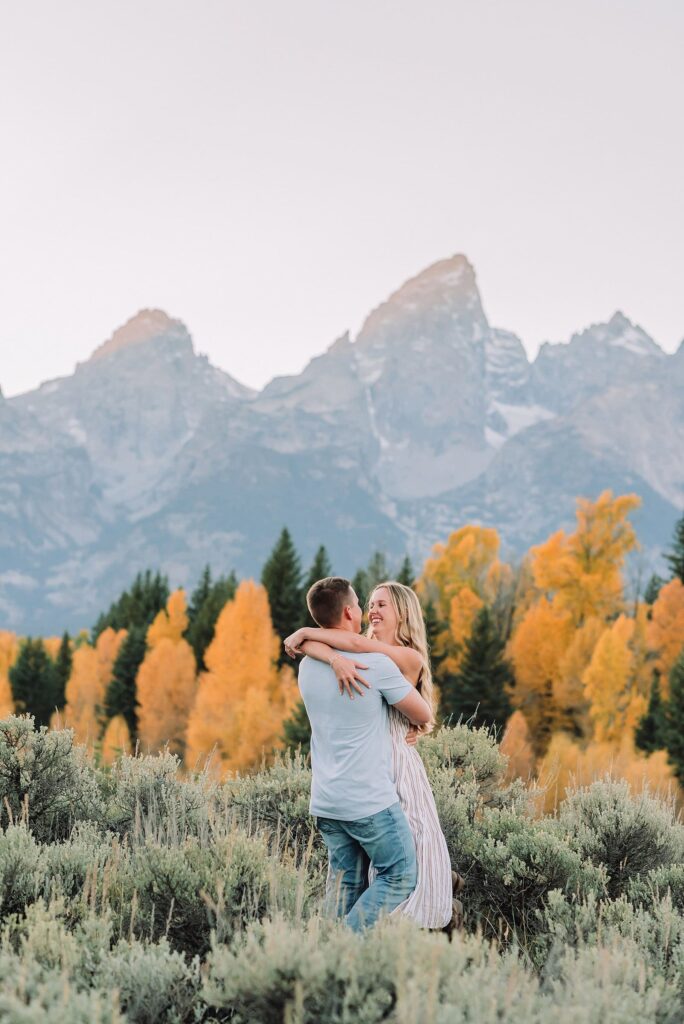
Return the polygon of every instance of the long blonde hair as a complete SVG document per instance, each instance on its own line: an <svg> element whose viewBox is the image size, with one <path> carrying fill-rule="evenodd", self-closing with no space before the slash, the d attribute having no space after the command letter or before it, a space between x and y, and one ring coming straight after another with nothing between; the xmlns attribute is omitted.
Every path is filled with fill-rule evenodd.
<svg viewBox="0 0 684 1024"><path fill-rule="evenodd" d="M430 733L435 726L436 716L437 696L433 683L425 625L422 609L416 593L409 587L396 581L383 581L375 586L369 598L369 605L373 594L380 588L385 588L397 618L395 641L402 646L413 648L421 657L423 664L416 688L429 705L432 713L431 722L418 728L420 733ZM369 626L367 634L373 636L372 627Z"/></svg>

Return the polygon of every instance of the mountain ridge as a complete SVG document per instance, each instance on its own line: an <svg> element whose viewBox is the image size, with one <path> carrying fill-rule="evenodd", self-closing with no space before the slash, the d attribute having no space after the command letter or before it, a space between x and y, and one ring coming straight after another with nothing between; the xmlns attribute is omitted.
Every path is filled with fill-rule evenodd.
<svg viewBox="0 0 684 1024"><path fill-rule="evenodd" d="M330 549L337 571L351 573L378 548L397 558L408 552L419 563L433 543L467 520L498 527L506 555L513 557L573 519L575 496L593 497L605 487L636 489L645 502L638 518L646 562L655 564L684 498L684 346L670 356L620 311L555 345L545 344L531 361L519 337L487 322L472 264L461 253L436 262L405 282L370 312L355 338L343 333L298 374L274 378L259 391L247 388L196 352L187 326L160 310L142 310L115 331L74 373L0 402L0 617L9 627L44 632L87 625L140 568L167 570L174 585L191 585L207 561L218 571L258 572L282 525L288 524L306 560L321 541Z"/></svg>

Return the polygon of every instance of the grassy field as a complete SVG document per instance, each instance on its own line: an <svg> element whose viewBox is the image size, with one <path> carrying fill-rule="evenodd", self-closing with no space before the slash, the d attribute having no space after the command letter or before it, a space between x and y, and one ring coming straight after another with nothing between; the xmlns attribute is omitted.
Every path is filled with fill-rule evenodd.
<svg viewBox="0 0 684 1024"><path fill-rule="evenodd" d="M537 815L538 797L520 782L505 783L505 761L489 734L460 725L420 741L453 861L466 877L466 927L450 944L444 935L420 932L408 922L390 920L360 938L320 915L326 856L307 813L310 771L300 759L281 761L255 775L218 784L208 775L184 776L172 755L122 757L111 769L94 765L66 731L36 731L30 719L10 718L0 722L0 977L0 1020L19 1024L226 1021L255 1024L338 1024L492 1022L630 1024L635 1021L674 1024L684 1019L684 831L670 803L647 794L631 797L626 783L606 778L569 794L554 817Z"/></svg>

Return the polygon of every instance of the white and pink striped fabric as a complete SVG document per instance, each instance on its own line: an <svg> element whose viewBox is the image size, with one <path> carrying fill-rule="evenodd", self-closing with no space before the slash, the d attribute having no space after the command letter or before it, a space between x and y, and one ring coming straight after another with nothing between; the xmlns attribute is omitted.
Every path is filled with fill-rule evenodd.
<svg viewBox="0 0 684 1024"><path fill-rule="evenodd" d="M408 820L416 844L418 879L412 895L395 909L392 914L404 914L414 919L422 928L437 929L445 927L451 921L453 900L451 865L446 841L440 825L434 798L421 757L416 747L407 745L406 739L409 723L399 711L390 706L389 716L396 790L403 810Z"/></svg>

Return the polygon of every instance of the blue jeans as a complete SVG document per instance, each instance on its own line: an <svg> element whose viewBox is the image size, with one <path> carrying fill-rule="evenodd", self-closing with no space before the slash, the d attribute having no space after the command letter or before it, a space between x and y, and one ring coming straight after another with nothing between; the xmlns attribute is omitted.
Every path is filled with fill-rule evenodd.
<svg viewBox="0 0 684 1024"><path fill-rule="evenodd" d="M331 894L334 905L332 909L336 916L346 915L346 922L355 932L372 926L383 911L388 913L405 900L415 888L417 877L415 844L406 818L398 802L371 816L353 821L343 821L318 817L318 826L328 850L330 866L336 882L335 892ZM378 874L372 884L368 885L368 870L371 861Z"/></svg>

